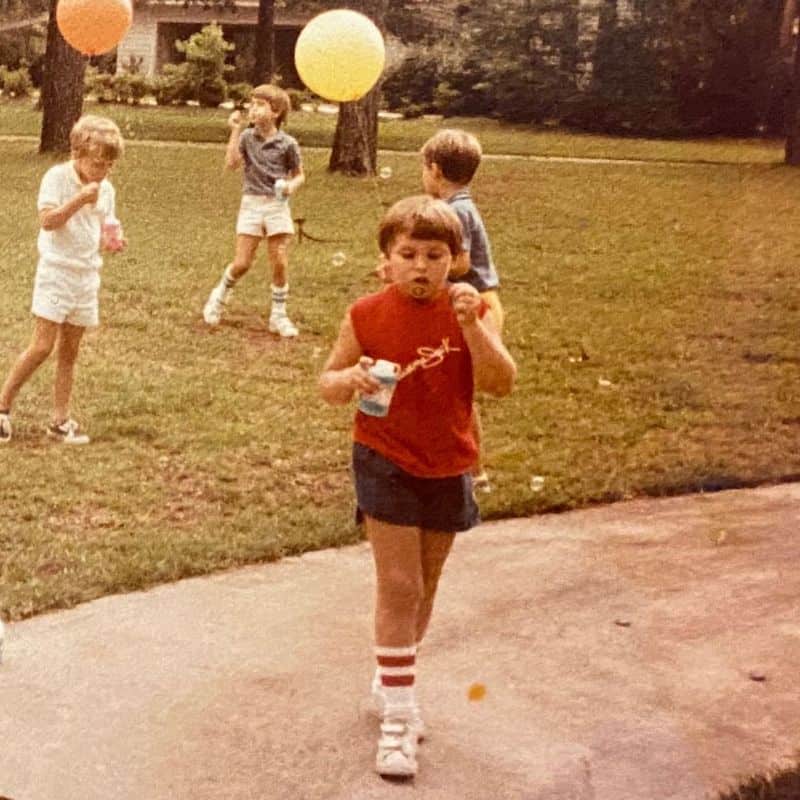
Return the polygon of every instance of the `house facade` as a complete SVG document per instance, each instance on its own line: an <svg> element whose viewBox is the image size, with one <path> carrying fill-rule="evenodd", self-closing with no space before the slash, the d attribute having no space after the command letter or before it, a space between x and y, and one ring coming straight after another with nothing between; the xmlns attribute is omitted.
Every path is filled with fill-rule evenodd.
<svg viewBox="0 0 800 800"><path fill-rule="evenodd" d="M181 60L174 44L176 40L184 40L210 23L221 25L226 40L235 44L238 52L244 51L254 40L258 11L258 0L239 0L235 3L199 3L180 0L151 0L135 6L131 27L117 49L117 71L123 71L136 63L139 72L151 76L157 74L164 65ZM276 69L283 79L285 85L300 85L294 66L294 46L301 30L313 13L294 13L284 8L276 8L274 25Z"/></svg>
<svg viewBox="0 0 800 800"><path fill-rule="evenodd" d="M221 26L225 39L236 46L236 55L252 51L258 12L258 0L145 0L135 4L132 25L117 50L117 70L122 71L136 63L139 72L152 76L160 72L164 65L183 60L175 47L175 40L184 40L213 21ZM294 46L302 28L316 12L309 10L315 3L276 3L274 25L276 70L285 86L302 86L294 65ZM404 0L418 17L421 26L446 31L454 27L458 8L481 0ZM601 8L606 0L572 0L577 11L578 41L584 54L582 70L588 78L591 72L591 56L596 38ZM570 0L542 0L531 6L543 28L559 28L563 23L563 8ZM633 0L615 0L617 19L622 22L634 18ZM402 59L403 46L390 35L387 39L387 62ZM540 43L540 49L547 51L547 44ZM560 54L553 52L552 58L557 61Z"/></svg>

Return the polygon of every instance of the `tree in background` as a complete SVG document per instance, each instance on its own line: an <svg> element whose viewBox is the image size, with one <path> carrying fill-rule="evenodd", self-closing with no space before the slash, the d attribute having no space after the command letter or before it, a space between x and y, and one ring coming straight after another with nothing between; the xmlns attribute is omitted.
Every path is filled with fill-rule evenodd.
<svg viewBox="0 0 800 800"><path fill-rule="evenodd" d="M375 174L377 165L378 117L381 88L379 83L359 101L341 103L328 167L329 171L358 176ZM385 16L388 0L361 0L350 4L352 8L366 14L378 27L381 31L385 33Z"/></svg>
<svg viewBox="0 0 800 800"><path fill-rule="evenodd" d="M272 82L275 71L275 47L274 30L275 0L259 0L258 13L255 40L255 63L251 82L254 86L264 83Z"/></svg>
<svg viewBox="0 0 800 800"><path fill-rule="evenodd" d="M41 84L41 74L46 42L48 0L0 0L0 64L12 70L25 69L37 87Z"/></svg>
<svg viewBox="0 0 800 800"><path fill-rule="evenodd" d="M782 19L780 43L782 57L781 62L785 70L790 76L788 81L791 90L787 93L785 110L786 126L785 161L790 166L800 166L800 47L798 43L797 26L800 13L800 2L796 0L785 0Z"/></svg>
<svg viewBox="0 0 800 800"><path fill-rule="evenodd" d="M50 0L46 50L44 56L41 96L41 104L43 112L39 152L69 152L69 134L72 127L81 115L83 107L84 81L87 59L67 44L61 35L56 22L56 12L57 0Z"/></svg>

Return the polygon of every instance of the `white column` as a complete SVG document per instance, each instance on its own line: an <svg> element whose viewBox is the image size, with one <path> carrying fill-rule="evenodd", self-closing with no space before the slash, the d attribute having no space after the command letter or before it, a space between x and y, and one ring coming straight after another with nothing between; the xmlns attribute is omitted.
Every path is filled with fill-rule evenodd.
<svg viewBox="0 0 800 800"><path fill-rule="evenodd" d="M119 45L117 51L117 71L123 71L129 62L129 58L143 59L139 71L148 76L154 76L156 68L157 36L157 24L155 20L139 17L139 19L134 11L134 20L126 36Z"/></svg>

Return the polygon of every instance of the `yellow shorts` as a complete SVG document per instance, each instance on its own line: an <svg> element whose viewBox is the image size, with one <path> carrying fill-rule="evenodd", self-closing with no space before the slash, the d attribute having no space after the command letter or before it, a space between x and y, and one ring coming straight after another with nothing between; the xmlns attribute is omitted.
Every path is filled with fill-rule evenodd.
<svg viewBox="0 0 800 800"><path fill-rule="evenodd" d="M485 300L493 316L498 332L502 333L505 314L497 290L492 289L480 292L480 296Z"/></svg>

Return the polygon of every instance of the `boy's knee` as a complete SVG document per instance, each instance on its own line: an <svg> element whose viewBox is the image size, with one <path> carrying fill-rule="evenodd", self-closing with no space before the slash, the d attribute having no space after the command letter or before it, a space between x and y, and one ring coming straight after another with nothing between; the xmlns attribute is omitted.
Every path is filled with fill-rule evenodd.
<svg viewBox="0 0 800 800"><path fill-rule="evenodd" d="M282 263L286 263L288 260L288 243L278 243L269 248L269 253L272 259L275 259Z"/></svg>
<svg viewBox="0 0 800 800"><path fill-rule="evenodd" d="M28 355L34 362L41 363L47 359L53 351L55 342L53 341L48 341L44 342L36 342L28 347Z"/></svg>
<svg viewBox="0 0 800 800"><path fill-rule="evenodd" d="M421 602L425 593L425 587L421 577L410 575L401 570L391 569L382 577L381 582L382 587L392 600L405 607L418 606Z"/></svg>

